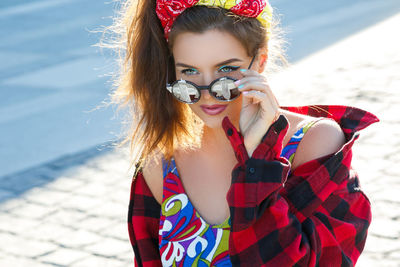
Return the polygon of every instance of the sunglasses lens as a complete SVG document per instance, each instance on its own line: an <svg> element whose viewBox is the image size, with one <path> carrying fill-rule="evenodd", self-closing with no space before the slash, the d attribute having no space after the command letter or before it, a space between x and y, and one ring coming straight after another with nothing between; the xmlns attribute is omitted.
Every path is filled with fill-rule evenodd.
<svg viewBox="0 0 400 267"><path fill-rule="evenodd" d="M227 101L232 100L236 98L240 95L240 92L237 87L234 83L234 80L228 79L221 79L214 83L211 89L212 94L214 98L215 98L222 101Z"/></svg>
<svg viewBox="0 0 400 267"><path fill-rule="evenodd" d="M175 97L181 101L187 103L193 103L198 101L200 97L200 94L198 90L192 85L183 81L178 81L177 83L173 85L172 92Z"/></svg>

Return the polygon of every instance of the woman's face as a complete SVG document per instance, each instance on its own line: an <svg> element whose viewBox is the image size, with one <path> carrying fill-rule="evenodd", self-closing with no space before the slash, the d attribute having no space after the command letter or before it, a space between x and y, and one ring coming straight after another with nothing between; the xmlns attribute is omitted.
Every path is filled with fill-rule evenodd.
<svg viewBox="0 0 400 267"><path fill-rule="evenodd" d="M229 76L238 79L244 77L239 73L241 68L247 69L250 63L252 58L248 56L246 50L242 45L235 37L228 33L217 30L209 30L201 34L188 32L180 34L176 37L172 50L175 62L176 80L182 79L194 82L198 85L208 85L214 80L220 77ZM194 104L188 104L194 113L204 122L205 126L212 128L216 128L221 127L222 120L226 115L237 126L242 104L242 95L232 101L228 102L219 101L212 97L207 90L201 90L201 96L199 101ZM209 114L214 112L206 107L206 106L219 105L226 107L220 114ZM254 61L252 69L256 65Z"/></svg>

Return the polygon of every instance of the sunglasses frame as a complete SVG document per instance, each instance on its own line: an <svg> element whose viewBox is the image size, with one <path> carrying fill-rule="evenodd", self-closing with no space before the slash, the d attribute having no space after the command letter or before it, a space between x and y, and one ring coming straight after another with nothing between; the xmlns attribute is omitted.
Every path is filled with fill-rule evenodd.
<svg viewBox="0 0 400 267"><path fill-rule="evenodd" d="M201 90L208 90L211 96L215 99L219 101L225 102L229 102L235 100L240 95L240 91L238 95L238 96L228 100L223 100L219 99L213 95L213 93L211 90L212 86L217 82L223 80L229 79L235 81L239 80L228 76L224 76L216 79L211 82L208 86L200 86L190 81L182 79L174 81L172 84L169 84L167 78L168 80L168 65L167 63L166 88L177 100L186 104L193 104L199 101L201 97ZM192 102L189 103L181 100L177 97L175 95L172 91L173 86L178 83L183 83L181 82L190 84L194 86L199 93L199 97L196 101ZM247 69L250 69L253 63L256 56L257 55L254 55Z"/></svg>

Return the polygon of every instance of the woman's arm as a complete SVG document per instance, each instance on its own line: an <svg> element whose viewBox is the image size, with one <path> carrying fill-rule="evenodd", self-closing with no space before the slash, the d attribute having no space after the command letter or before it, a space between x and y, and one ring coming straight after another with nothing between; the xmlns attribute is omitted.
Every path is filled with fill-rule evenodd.
<svg viewBox="0 0 400 267"><path fill-rule="evenodd" d="M295 156L291 164L291 172L299 166L311 160L326 156L336 152L344 145L346 141L345 136L343 132L338 123L331 119L325 118L317 121L307 132L301 140L301 141L298 145Z"/></svg>
<svg viewBox="0 0 400 267"><path fill-rule="evenodd" d="M290 166L289 162L280 156L283 138L287 132L288 122L282 114L271 126L260 143L249 158L243 142L243 138L226 116L223 122L224 129L235 151L238 161L232 173L232 184L227 197L231 213L231 232L229 241L231 260L234 266L316 266L350 266L354 265L364 246L368 227L371 219L370 203L358 186L358 178L350 166L352 154L351 148L358 135L354 135L341 149L334 154L310 161L300 166L288 177Z"/></svg>

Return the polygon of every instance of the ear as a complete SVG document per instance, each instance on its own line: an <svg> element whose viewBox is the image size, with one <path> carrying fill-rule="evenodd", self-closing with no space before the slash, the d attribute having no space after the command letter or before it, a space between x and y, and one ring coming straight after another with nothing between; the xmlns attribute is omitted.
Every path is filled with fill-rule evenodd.
<svg viewBox="0 0 400 267"><path fill-rule="evenodd" d="M258 72L261 73L264 71L268 58L268 48L266 47L262 48L260 48L258 52L258 61L257 59L258 65Z"/></svg>

